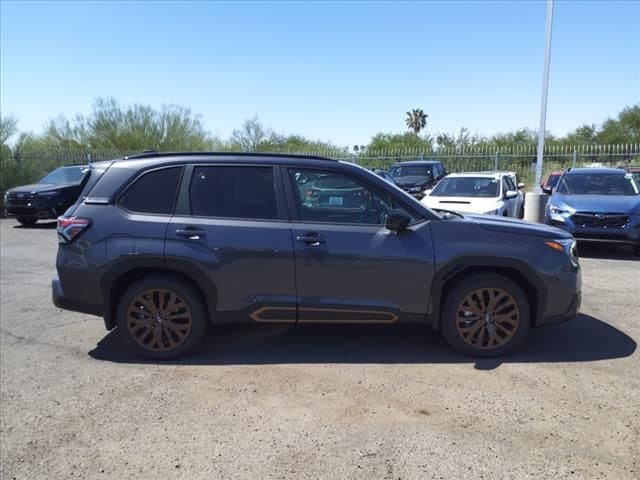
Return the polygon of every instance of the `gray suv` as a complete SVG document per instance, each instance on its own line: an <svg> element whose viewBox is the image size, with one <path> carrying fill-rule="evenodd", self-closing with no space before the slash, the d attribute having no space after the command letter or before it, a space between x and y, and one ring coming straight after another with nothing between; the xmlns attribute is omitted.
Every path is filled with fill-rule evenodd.
<svg viewBox="0 0 640 480"><path fill-rule="evenodd" d="M210 153L145 154L117 161L94 164L81 199L58 220L57 276L52 282L54 304L58 307L103 316L107 330L117 327L126 343L141 355L160 360L185 355L200 343L209 323L240 322L343 324L425 323L443 334L452 347L464 353L479 356L498 356L518 346L530 328L575 318L581 300L581 276L572 235L557 228L494 217L482 217L428 209L406 193L357 165L311 156Z"/></svg>

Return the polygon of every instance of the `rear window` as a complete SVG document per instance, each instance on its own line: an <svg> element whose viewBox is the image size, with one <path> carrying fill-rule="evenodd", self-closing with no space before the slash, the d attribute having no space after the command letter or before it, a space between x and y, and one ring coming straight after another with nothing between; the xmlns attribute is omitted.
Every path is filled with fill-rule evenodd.
<svg viewBox="0 0 640 480"><path fill-rule="evenodd" d="M173 167L148 172L137 178L132 185L128 187L119 199L118 204L127 210L138 213L161 214L172 214L181 177L182 167Z"/></svg>
<svg viewBox="0 0 640 480"><path fill-rule="evenodd" d="M199 216L229 218L254 219L279 219L278 212L273 171L273 167L225 166L205 166L194 168L190 189L190 200L192 215Z"/></svg>

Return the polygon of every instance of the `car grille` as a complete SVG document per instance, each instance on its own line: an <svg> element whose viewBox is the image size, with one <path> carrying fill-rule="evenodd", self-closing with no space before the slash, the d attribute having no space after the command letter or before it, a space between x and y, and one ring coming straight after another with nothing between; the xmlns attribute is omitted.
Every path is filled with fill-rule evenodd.
<svg viewBox="0 0 640 480"><path fill-rule="evenodd" d="M614 213L584 213L582 212L572 215L571 220L576 226L587 227L618 228L622 228L629 223L629 216L624 214Z"/></svg>
<svg viewBox="0 0 640 480"><path fill-rule="evenodd" d="M29 204L34 202L37 198L37 194L12 192L7 195L7 202L17 206L26 206Z"/></svg>

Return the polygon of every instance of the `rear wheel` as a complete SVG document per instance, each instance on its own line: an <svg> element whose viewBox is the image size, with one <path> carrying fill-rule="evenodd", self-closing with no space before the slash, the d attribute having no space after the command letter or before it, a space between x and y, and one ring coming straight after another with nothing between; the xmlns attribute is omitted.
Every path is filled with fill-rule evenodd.
<svg viewBox="0 0 640 480"><path fill-rule="evenodd" d="M34 225L37 221L37 217L30 217L20 216L16 218L19 223L23 225L28 225L26 226Z"/></svg>
<svg viewBox="0 0 640 480"><path fill-rule="evenodd" d="M497 274L479 274L463 279L451 288L444 305L442 321L442 331L449 344L462 353L482 357L492 357L502 355L515 348L526 336L529 329L530 318L529 303L521 288L510 280Z"/></svg>
<svg viewBox="0 0 640 480"><path fill-rule="evenodd" d="M152 275L131 285L122 296L117 306L117 317L118 329L126 343L138 353L153 360L165 360L175 358L193 351L201 341L205 333L208 323L206 312L199 294L193 287L169 275Z"/></svg>

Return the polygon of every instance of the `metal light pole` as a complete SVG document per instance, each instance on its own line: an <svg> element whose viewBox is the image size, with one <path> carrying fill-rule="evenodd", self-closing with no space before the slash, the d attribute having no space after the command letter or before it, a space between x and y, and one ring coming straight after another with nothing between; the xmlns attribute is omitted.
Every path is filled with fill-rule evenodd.
<svg viewBox="0 0 640 480"><path fill-rule="evenodd" d="M543 83L541 99L540 122L537 155L536 170L535 191L541 192L540 185L542 181L543 167L544 142L545 138L548 91L551 47L554 0L547 0L546 22L545 41L545 53L544 66Z"/></svg>
<svg viewBox="0 0 640 480"><path fill-rule="evenodd" d="M547 196L541 191L541 186L543 171L544 143L545 138L547 105L551 46L554 0L547 0L545 40L545 52L543 82L541 101L539 136L538 140L535 181L532 193L527 194L525 204L525 219L534 222L543 222L544 218L544 212L547 201Z"/></svg>

